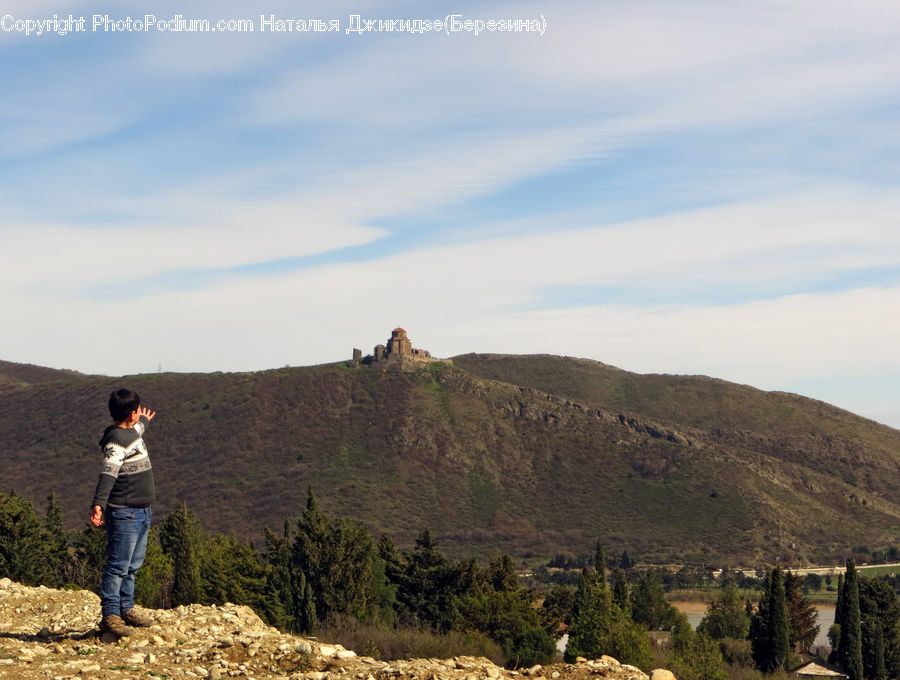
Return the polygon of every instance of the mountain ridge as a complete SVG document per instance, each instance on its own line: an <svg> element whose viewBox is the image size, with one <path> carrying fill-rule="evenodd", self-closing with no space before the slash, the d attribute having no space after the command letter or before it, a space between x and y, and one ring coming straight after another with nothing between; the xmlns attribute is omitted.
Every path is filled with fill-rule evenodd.
<svg viewBox="0 0 900 680"><path fill-rule="evenodd" d="M55 487L67 513L88 501L100 462L94 443L106 422L105 401L110 390L127 382L161 413L147 434L158 479L162 512L186 499L209 529L259 538L263 524L274 526L299 513L310 485L327 511L357 519L407 545L425 525L437 534L450 554L509 552L522 556L561 552L586 553L596 538L652 561L801 562L834 559L858 544L887 545L900 522L900 432L818 401L786 393L770 393L702 376L638 375L594 361L566 357L468 354L425 365L369 367L349 362L247 373L151 374L116 378L33 371L42 381L22 386L22 370L11 377L10 362L0 362L0 414L0 449L7 457L7 484L36 501Z"/></svg>

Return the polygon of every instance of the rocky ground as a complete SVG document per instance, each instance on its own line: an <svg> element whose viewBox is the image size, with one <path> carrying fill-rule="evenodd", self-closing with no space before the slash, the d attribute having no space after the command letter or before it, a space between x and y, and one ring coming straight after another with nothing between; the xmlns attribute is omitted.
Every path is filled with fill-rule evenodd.
<svg viewBox="0 0 900 680"><path fill-rule="evenodd" d="M635 667L620 664L610 657L508 672L484 658L468 657L382 661L360 656L340 646L286 634L267 626L249 607L230 604L222 606L184 606L169 610L144 610L158 622L150 628L135 629L133 634L116 642L102 639L96 626L100 611L99 598L91 592L26 587L0 578L0 678L23 680L101 679L106 680L135 680L204 678L211 680L230 678L265 680L472 680L524 678L531 680L675 680L667 671L654 671L651 678Z"/></svg>

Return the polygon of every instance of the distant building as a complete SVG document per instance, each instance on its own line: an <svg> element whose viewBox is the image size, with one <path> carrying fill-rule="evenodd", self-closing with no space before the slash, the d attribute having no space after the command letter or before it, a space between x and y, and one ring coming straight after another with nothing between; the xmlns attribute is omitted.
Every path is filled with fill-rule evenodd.
<svg viewBox="0 0 900 680"><path fill-rule="evenodd" d="M390 338L387 343L386 352L387 355L394 354L412 354L413 350L411 342L407 336L406 330L398 327L393 330Z"/></svg>
<svg viewBox="0 0 900 680"><path fill-rule="evenodd" d="M392 330L390 337L385 344L379 344L374 347L373 354L362 357L361 350L353 348L352 361L368 365L379 364L386 362L401 362L410 361L414 363L436 361L427 350L413 347L405 329L399 327Z"/></svg>
<svg viewBox="0 0 900 680"><path fill-rule="evenodd" d="M801 680L848 680L848 676L836 667L819 658L816 658L790 671L789 677Z"/></svg>

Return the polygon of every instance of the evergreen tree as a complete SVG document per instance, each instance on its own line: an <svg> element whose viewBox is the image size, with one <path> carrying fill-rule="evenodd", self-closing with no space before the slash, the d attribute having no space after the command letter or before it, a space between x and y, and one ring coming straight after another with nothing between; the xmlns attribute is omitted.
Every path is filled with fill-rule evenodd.
<svg viewBox="0 0 900 680"><path fill-rule="evenodd" d="M835 613L835 625L841 625L843 621L844 599L844 575L839 573L838 577L836 606Z"/></svg>
<svg viewBox="0 0 900 680"><path fill-rule="evenodd" d="M612 595L614 603L618 605L624 612L630 616L630 605L626 574L624 569L620 567L615 567L613 574L613 591Z"/></svg>
<svg viewBox="0 0 900 680"><path fill-rule="evenodd" d="M558 639L562 636L562 624L570 625L576 590L573 586L556 584L552 587L544 599L539 612L543 629L549 634Z"/></svg>
<svg viewBox="0 0 900 680"><path fill-rule="evenodd" d="M64 567L67 555L67 537L63 527L63 519L61 505L55 496L55 491L51 491L47 499L47 507L45 515L41 523L42 535L41 539L42 557L42 563L39 570L41 583L49 587L59 587L63 585Z"/></svg>
<svg viewBox="0 0 900 680"><path fill-rule="evenodd" d="M5 576L15 581L31 586L39 585L42 576L46 571L45 556L42 544L44 533L31 503L26 499L13 493L7 495L0 494L0 576Z"/></svg>
<svg viewBox="0 0 900 680"><path fill-rule="evenodd" d="M393 583L399 583L404 570L401 558L392 539L387 534L383 534L379 540L377 547L377 552L378 556L384 563L385 574L388 580Z"/></svg>
<svg viewBox="0 0 900 680"><path fill-rule="evenodd" d="M686 614L678 612L678 615L671 629L671 639L672 649L677 651L689 649L694 640L695 632L687 618Z"/></svg>
<svg viewBox="0 0 900 680"><path fill-rule="evenodd" d="M790 660L790 626L785 593L783 573L779 566L774 568L772 575L772 594L769 613L770 617L769 627L771 638L772 649L771 670L786 668Z"/></svg>
<svg viewBox="0 0 900 680"><path fill-rule="evenodd" d="M602 636L597 645L602 654L608 654L623 663L633 665L649 673L653 666L653 660L650 645L649 637L645 628L635 622L614 603L610 603L607 618Z"/></svg>
<svg viewBox="0 0 900 680"><path fill-rule="evenodd" d="M174 566L169 556L165 554L156 537L156 530L151 528L149 533L146 556L142 567L135 574L135 599L138 604L147 608L160 609L170 608L172 604L172 592L174 580Z"/></svg>
<svg viewBox="0 0 900 680"><path fill-rule="evenodd" d="M504 655L504 662L508 667L529 666L550 661L555 651L555 643L552 637L541 629L537 611L532 606L531 597L527 590L521 588L496 590L487 579L482 579L481 583L456 599L458 608L467 629L473 629L485 634L500 645Z"/></svg>
<svg viewBox="0 0 900 680"><path fill-rule="evenodd" d="M186 503L182 502L164 520L161 527L160 541L162 549L173 563L172 606L196 603L201 602L200 574L197 553L203 539L198 519L193 511L189 510Z"/></svg>
<svg viewBox="0 0 900 680"><path fill-rule="evenodd" d="M291 546L292 540L289 520L285 519L282 536L279 536L266 526L264 530L265 549L264 558L268 566L265 589L266 594L263 613L267 622L277 627L295 632L300 632L292 625L294 608L291 566Z"/></svg>
<svg viewBox="0 0 900 680"><path fill-rule="evenodd" d="M840 666L839 654L841 634L841 626L835 622L829 629L827 634L831 648L831 650L828 656L828 661L833 664Z"/></svg>
<svg viewBox="0 0 900 680"><path fill-rule="evenodd" d="M679 680L728 680L728 674L724 669L724 664L721 652L718 644L704 633L693 634L688 626L687 635L683 635L679 644L675 645L667 658L666 668L672 671Z"/></svg>
<svg viewBox="0 0 900 680"><path fill-rule="evenodd" d="M257 551L251 544L241 541L234 536L217 534L203 543L197 555L200 577L201 598L204 603L220 605L231 602L248 605L257 611L264 611L266 573L265 564Z"/></svg>
<svg viewBox="0 0 900 680"><path fill-rule="evenodd" d="M862 651L864 675L867 680L887 680L887 673L885 655L884 636L881 623L868 617L862 624L863 642L863 647Z"/></svg>
<svg viewBox="0 0 900 680"><path fill-rule="evenodd" d="M756 614L751 619L750 632L752 655L758 669L767 673L786 667L790 658L789 622L784 588L783 573L779 567L775 567L766 576L766 588L761 597Z"/></svg>
<svg viewBox="0 0 900 680"><path fill-rule="evenodd" d="M565 660L571 663L578 655L587 658L598 658L602 652L598 652L598 645L608 614L608 601L605 592L601 590L586 567L582 571L574 598L568 644L566 645Z"/></svg>
<svg viewBox="0 0 900 680"><path fill-rule="evenodd" d="M670 630L677 620L678 612L667 600L660 576L656 570L649 569L643 573L631 589L631 616L634 621L645 626L650 630Z"/></svg>
<svg viewBox="0 0 900 680"><path fill-rule="evenodd" d="M72 584L99 594L102 575L105 564L106 533L104 529L89 524L80 531L72 532L69 537L71 548L64 566L64 579L67 584Z"/></svg>
<svg viewBox="0 0 900 680"><path fill-rule="evenodd" d="M476 579L473 574L474 562L456 566L449 562L437 549L437 543L426 527L419 534L413 551L405 554L405 562L397 584L397 599L401 621L410 624L421 623L443 633L450 630L460 624L460 616L456 604L456 598L465 594L475 585Z"/></svg>
<svg viewBox="0 0 900 680"><path fill-rule="evenodd" d="M803 591L805 578L787 571L784 582L786 602L789 616L791 648L796 651L808 651L817 637L820 627L817 622L818 617L814 606L810 604Z"/></svg>
<svg viewBox="0 0 900 680"><path fill-rule="evenodd" d="M859 597L858 577L856 572L855 563L851 558L847 562L843 590L842 615L839 658L842 670L846 672L850 680L863 680L861 619Z"/></svg>
<svg viewBox="0 0 900 680"><path fill-rule="evenodd" d="M579 656L598 658L605 653L621 661L647 670L653 664L646 629L632 620L612 599L611 593L600 585L595 573L588 572L586 568L581 575L573 606L569 641L566 648L565 657L568 662Z"/></svg>
<svg viewBox="0 0 900 680"><path fill-rule="evenodd" d="M373 601L372 587L372 567L375 550L371 532L363 525L341 517L331 524L318 508L317 498L310 488L306 507L297 525L297 533L292 546L291 563L293 579L295 607L299 605L300 618L308 618L314 607L315 615L319 621L324 621L333 615L346 615L361 619L371 614Z"/></svg>
<svg viewBox="0 0 900 680"><path fill-rule="evenodd" d="M295 628L302 633L309 635L316 633L318 617L316 607L316 600L309 582L302 571L297 570L293 575L294 595L293 594L294 608L292 620Z"/></svg>
<svg viewBox="0 0 900 680"><path fill-rule="evenodd" d="M864 676L871 680L882 672L880 666L884 664L884 672L888 677L895 678L900 677L900 601L894 588L883 578L875 578L858 575L858 583L860 610L862 623L862 647Z"/></svg>
<svg viewBox="0 0 900 680"><path fill-rule="evenodd" d="M492 560L489 564L486 576L489 584L496 591L501 592L505 591L514 592L519 590L518 576L515 570L512 558L505 554Z"/></svg>
<svg viewBox="0 0 900 680"><path fill-rule="evenodd" d="M716 640L725 638L744 639L748 636L750 627L750 618L747 613L745 603L741 598L737 587L733 580L728 580L714 599L708 604L706 615L699 625L697 630L706 634L711 638Z"/></svg>
<svg viewBox="0 0 900 680"><path fill-rule="evenodd" d="M831 646L831 651L827 660L837 666L841 666L840 648L841 648L841 628L843 620L844 604L844 578L842 573L838 577L836 603L834 623L828 631L828 635Z"/></svg>
<svg viewBox="0 0 900 680"><path fill-rule="evenodd" d="M376 553L373 558L371 573L372 613L373 617L377 622L393 628L397 622L397 601L396 597L397 585L389 580L387 573L387 563Z"/></svg>
<svg viewBox="0 0 900 680"><path fill-rule="evenodd" d="M595 547L594 566L594 574L598 587L602 590L606 590L607 585L606 578L606 558L603 546L599 540L598 540Z"/></svg>

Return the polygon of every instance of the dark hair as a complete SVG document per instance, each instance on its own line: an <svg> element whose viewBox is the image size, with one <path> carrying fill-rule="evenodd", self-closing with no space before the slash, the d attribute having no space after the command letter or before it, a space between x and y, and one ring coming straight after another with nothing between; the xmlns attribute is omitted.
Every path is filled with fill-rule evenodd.
<svg viewBox="0 0 900 680"><path fill-rule="evenodd" d="M109 411L113 420L118 423L125 420L136 410L140 407L141 401L140 396L135 392L126 388L122 388L111 393L109 400Z"/></svg>

